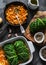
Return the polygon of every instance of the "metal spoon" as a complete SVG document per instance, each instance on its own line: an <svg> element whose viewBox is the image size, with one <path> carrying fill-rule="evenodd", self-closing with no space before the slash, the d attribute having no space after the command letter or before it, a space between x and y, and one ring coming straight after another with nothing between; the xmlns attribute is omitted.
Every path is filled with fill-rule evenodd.
<svg viewBox="0 0 46 65"><path fill-rule="evenodd" d="M19 18L16 14L16 17L20 25L20 27L21 33L25 33L25 31L22 25L20 23Z"/></svg>

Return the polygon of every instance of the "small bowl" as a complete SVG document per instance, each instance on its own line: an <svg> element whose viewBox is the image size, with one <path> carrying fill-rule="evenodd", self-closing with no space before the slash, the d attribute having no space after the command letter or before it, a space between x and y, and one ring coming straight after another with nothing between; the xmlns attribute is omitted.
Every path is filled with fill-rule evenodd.
<svg viewBox="0 0 46 65"><path fill-rule="evenodd" d="M34 10L38 8L39 6L39 1L37 0L37 4L33 4L32 5L31 0L28 0L28 4L30 8Z"/></svg>
<svg viewBox="0 0 46 65"><path fill-rule="evenodd" d="M36 34L35 32L34 38L35 42L40 44L41 43L44 41L44 34L41 32L37 32ZM41 40L37 40L36 37L38 35L42 36Z"/></svg>
<svg viewBox="0 0 46 65"><path fill-rule="evenodd" d="M46 46L45 46L41 48L39 52L39 54L40 58L44 61L46 61L46 60L42 55L42 50L45 49L46 49Z"/></svg>

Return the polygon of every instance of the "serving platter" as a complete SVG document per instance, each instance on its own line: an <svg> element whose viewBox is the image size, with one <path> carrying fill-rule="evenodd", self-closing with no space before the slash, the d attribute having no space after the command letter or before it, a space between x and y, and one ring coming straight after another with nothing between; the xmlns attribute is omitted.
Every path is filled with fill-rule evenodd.
<svg viewBox="0 0 46 65"><path fill-rule="evenodd" d="M29 28L30 23L34 21L38 18L42 18L46 17L46 11L38 11L34 16L30 22L28 26L25 31L24 35L26 38L34 43L35 43L34 39L34 35L33 37L32 35ZM45 38L43 44L45 44L46 42L46 29L44 32Z"/></svg>

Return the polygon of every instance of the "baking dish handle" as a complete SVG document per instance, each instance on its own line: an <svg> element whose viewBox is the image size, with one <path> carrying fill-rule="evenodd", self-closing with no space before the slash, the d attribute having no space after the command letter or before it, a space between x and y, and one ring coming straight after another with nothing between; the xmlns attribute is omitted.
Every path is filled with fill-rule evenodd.
<svg viewBox="0 0 46 65"><path fill-rule="evenodd" d="M32 53L36 52L35 51L35 49L33 43L31 41L27 41L28 44L31 52Z"/></svg>

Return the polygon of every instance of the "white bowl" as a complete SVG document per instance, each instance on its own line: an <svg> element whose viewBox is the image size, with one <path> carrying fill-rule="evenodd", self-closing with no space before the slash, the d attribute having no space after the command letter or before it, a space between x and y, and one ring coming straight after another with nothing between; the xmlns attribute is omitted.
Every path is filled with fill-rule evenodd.
<svg viewBox="0 0 46 65"><path fill-rule="evenodd" d="M46 61L46 60L42 55L42 50L46 48L46 46L45 46L41 48L39 52L39 54L40 58L44 61Z"/></svg>
<svg viewBox="0 0 46 65"><path fill-rule="evenodd" d="M28 0L28 4L30 8L34 10L38 8L39 6L39 1L37 0L37 5L31 3L31 0Z"/></svg>
<svg viewBox="0 0 46 65"><path fill-rule="evenodd" d="M36 34L35 32L34 38L35 42L40 44L41 43L44 41L44 37L45 38L43 33L41 32L37 32ZM39 42L36 38L36 36L39 35L37 34L42 35L42 38Z"/></svg>
<svg viewBox="0 0 46 65"><path fill-rule="evenodd" d="M34 43L31 42L26 40L26 38L22 36L16 36L18 37L14 37L12 38L7 40L0 43L0 46L2 46L7 43L10 43L19 39L22 39L28 47L30 52L30 57L28 61L24 63L18 64L21 65L26 65L30 63L32 61L33 57L33 52L36 50L33 50L34 48L32 44ZM32 47L32 48L31 49L31 47Z"/></svg>

